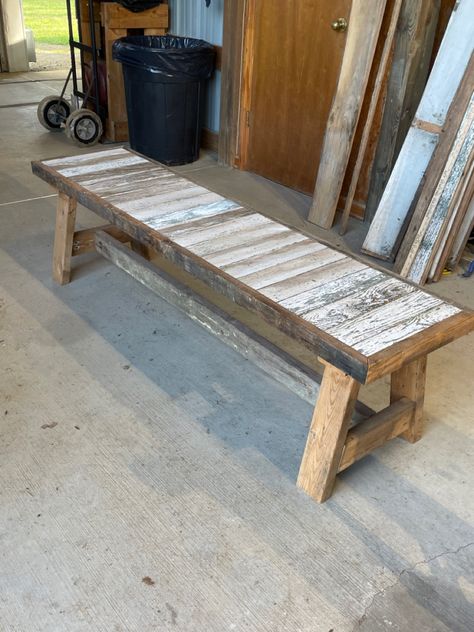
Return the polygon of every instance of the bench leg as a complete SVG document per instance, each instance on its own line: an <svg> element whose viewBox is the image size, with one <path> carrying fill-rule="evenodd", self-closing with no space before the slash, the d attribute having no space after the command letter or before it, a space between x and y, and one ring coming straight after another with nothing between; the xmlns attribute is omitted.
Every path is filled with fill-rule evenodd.
<svg viewBox="0 0 474 632"><path fill-rule="evenodd" d="M416 442L421 438L423 429L423 409L425 389L426 371L427 357L425 356L402 367L391 375L391 390L390 399L391 403L395 402L404 397L414 402L415 406L414 413L410 424L408 430L400 435L403 438L412 443Z"/></svg>
<svg viewBox="0 0 474 632"><path fill-rule="evenodd" d="M76 213L76 200L59 191L58 195L56 221L53 257L53 280L62 285L69 283L71 271L71 262Z"/></svg>
<svg viewBox="0 0 474 632"><path fill-rule="evenodd" d="M356 380L330 364L325 363L325 367L320 392L309 432L306 445L296 484L318 502L323 502L331 495L344 447L345 442L360 386Z"/></svg>

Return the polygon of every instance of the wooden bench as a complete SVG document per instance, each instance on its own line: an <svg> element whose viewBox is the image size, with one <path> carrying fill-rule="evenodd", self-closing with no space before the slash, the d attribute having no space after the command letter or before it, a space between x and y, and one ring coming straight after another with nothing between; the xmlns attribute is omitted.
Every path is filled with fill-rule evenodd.
<svg viewBox="0 0 474 632"><path fill-rule="evenodd" d="M391 274L372 267L310 237L179 176L163 166L120 147L95 153L32 163L33 172L58 190L58 201L52 275L59 284L70 282L71 256L97 248L105 255L117 240L130 242L136 251L151 249L237 304L244 307L306 347L324 364L324 374L296 484L322 503L331 495L337 473L396 435L415 443L421 436L427 354L474 329L474 314L439 298ZM351 428L351 420L360 386L391 374L390 406ZM80 203L109 222L106 232L93 229L75 231L76 203ZM119 245L118 253L128 250Z"/></svg>

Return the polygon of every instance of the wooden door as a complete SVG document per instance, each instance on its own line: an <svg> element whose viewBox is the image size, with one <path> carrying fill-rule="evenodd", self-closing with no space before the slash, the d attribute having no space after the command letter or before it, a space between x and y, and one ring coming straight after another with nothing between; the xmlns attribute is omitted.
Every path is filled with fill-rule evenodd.
<svg viewBox="0 0 474 632"><path fill-rule="evenodd" d="M346 32L333 30L330 24L339 18L350 19L351 0L250 0L246 25L247 38L244 65L241 129L241 167L288 186L309 193L313 192L325 130L340 71L346 38Z"/></svg>

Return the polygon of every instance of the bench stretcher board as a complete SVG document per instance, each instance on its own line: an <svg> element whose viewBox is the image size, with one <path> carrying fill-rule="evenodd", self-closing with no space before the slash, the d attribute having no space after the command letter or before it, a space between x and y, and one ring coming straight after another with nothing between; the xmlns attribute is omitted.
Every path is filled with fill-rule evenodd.
<svg viewBox="0 0 474 632"><path fill-rule="evenodd" d="M326 436L327 419L332 419L334 411L314 413L313 423L323 432L318 440L307 444L298 483L316 499L323 500L330 494L334 477L344 460L342 456L358 387L388 374L397 375L408 367L415 368L432 351L474 329L474 314L423 290L387 272L374 268L311 237L195 183L152 161L124 148L114 148L105 151L32 163L33 172L58 190L59 196L55 246L59 268L54 277L61 283L69 281L72 233L77 202L93 211L144 248L149 247L229 299L257 314L265 321L306 346L327 365L319 399L325 408L336 393L342 408L334 414L339 421L331 423L324 450L330 445L328 460L323 467L328 484L314 474L314 453L322 454L321 436ZM363 439L360 452L380 443L379 438L409 432L410 420L419 419L419 410L399 403L404 398L412 399L408 386L397 390L394 413L381 416L382 434L372 422L370 430L350 439L351 450ZM309 479L302 470L309 468Z"/></svg>

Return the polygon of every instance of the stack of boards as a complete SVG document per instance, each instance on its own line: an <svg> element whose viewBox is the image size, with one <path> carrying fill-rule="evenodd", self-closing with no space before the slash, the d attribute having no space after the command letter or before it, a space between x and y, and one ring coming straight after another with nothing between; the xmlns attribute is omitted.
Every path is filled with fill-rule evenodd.
<svg viewBox="0 0 474 632"><path fill-rule="evenodd" d="M474 38L474 0L459 0L452 15L424 93L383 195L363 246L364 253L386 260L395 259L395 270L415 283L438 280L445 268L454 268L458 263L474 225L474 60L473 56Z"/></svg>

